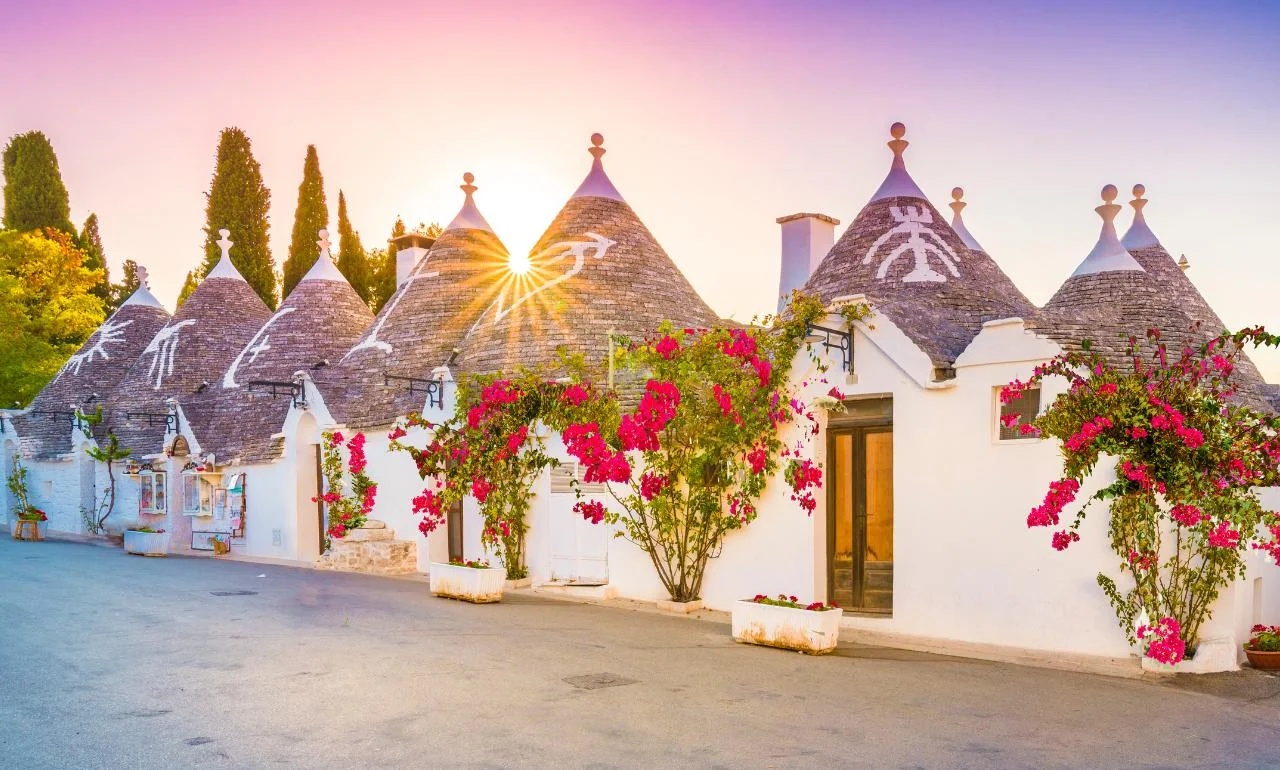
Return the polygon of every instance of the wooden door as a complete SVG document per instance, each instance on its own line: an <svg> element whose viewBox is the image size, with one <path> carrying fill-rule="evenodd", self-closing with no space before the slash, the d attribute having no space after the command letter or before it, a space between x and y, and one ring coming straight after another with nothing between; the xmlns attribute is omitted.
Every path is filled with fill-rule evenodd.
<svg viewBox="0 0 1280 770"><path fill-rule="evenodd" d="M829 455L833 480L829 494L829 516L828 585L830 598L841 606L856 611L890 613L892 609L893 581L893 428L887 424L830 429L829 434Z"/></svg>

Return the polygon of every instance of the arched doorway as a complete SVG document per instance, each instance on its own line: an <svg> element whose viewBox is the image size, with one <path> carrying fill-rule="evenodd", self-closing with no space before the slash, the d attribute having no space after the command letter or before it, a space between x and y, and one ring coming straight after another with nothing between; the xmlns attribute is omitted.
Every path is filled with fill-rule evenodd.
<svg viewBox="0 0 1280 770"><path fill-rule="evenodd" d="M323 548L324 520L323 503L312 501L321 495L320 450L320 432L316 419L309 413L304 413L300 419L295 433L294 448L294 460L296 483L295 507L296 521L296 558L301 561L313 562L319 558Z"/></svg>

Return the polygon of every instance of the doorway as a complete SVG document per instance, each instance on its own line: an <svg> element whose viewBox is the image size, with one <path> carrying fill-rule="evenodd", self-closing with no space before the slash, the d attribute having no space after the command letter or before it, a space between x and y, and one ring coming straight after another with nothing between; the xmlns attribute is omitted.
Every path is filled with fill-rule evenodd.
<svg viewBox="0 0 1280 770"><path fill-rule="evenodd" d="M893 605L894 512L892 407L889 398L848 403L848 412L833 419L828 430L828 454L832 482L828 489L828 597L839 605L852 611L891 614Z"/></svg>

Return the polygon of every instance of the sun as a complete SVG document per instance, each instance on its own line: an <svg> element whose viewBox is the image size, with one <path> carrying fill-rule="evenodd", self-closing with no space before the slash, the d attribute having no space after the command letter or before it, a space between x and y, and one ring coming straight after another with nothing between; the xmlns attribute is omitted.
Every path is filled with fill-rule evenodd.
<svg viewBox="0 0 1280 770"><path fill-rule="evenodd" d="M508 270L513 274L522 276L527 274L531 268L531 264L528 256L518 252L516 254L509 257L508 264Z"/></svg>

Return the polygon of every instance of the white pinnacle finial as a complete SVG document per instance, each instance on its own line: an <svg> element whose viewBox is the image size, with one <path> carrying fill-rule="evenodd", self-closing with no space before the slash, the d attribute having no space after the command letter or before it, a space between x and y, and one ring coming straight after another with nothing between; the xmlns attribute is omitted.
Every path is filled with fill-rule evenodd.
<svg viewBox="0 0 1280 770"><path fill-rule="evenodd" d="M122 303L121 307L129 305L144 305L164 310L163 306L149 290L149 272L144 266L138 265L135 270L135 276L138 282L138 286L134 293Z"/></svg>
<svg viewBox="0 0 1280 770"><path fill-rule="evenodd" d="M1100 236L1093 249L1072 275L1077 276L1113 271L1144 271L1143 267L1132 257L1120 241L1116 233L1114 219L1122 207L1114 203L1118 195L1118 190L1115 185L1109 184L1102 188L1101 197L1104 203L1094 209L1103 220Z"/></svg>
<svg viewBox="0 0 1280 770"><path fill-rule="evenodd" d="M138 266L135 271L136 277L140 286L149 289L148 270L143 266Z"/></svg>
<svg viewBox="0 0 1280 770"><path fill-rule="evenodd" d="M901 122L894 122L890 128L891 140L887 144L894 154L889 173L869 202L896 197L911 197L928 200L906 170L903 154L909 143L904 137L906 132L906 126Z"/></svg>
<svg viewBox="0 0 1280 770"><path fill-rule="evenodd" d="M322 229L318 231L319 238L316 242L320 250L319 257L301 281L316 280L325 280L345 283L346 279L338 269L331 254L331 243L329 239L328 229Z"/></svg>
<svg viewBox="0 0 1280 770"><path fill-rule="evenodd" d="M243 277L235 267L230 257L229 250L235 244L229 239L230 231L225 228L219 229L220 239L215 243L221 248L221 256L218 262L205 278L230 278L243 280Z"/></svg>
<svg viewBox="0 0 1280 770"><path fill-rule="evenodd" d="M1144 197L1146 190L1145 186L1141 184L1135 184L1132 190L1134 198L1130 203L1134 210L1134 218L1131 226L1121 240L1126 249L1135 250L1160 246L1159 240L1150 229L1145 219L1144 208L1148 202Z"/></svg>
<svg viewBox="0 0 1280 770"><path fill-rule="evenodd" d="M473 198L473 194L478 188L474 185L475 177L470 171L463 174L463 184L459 187L464 193L465 197L463 205L459 212L444 230L469 229L483 230L492 233L492 229L478 209Z"/></svg>
<svg viewBox="0 0 1280 770"><path fill-rule="evenodd" d="M957 186L950 192L953 199L949 206L953 211L952 227L966 247L975 251L985 251L967 229L962 217L962 211L967 205L962 199L964 195L964 190Z"/></svg>
<svg viewBox="0 0 1280 770"><path fill-rule="evenodd" d="M602 156L607 152L603 146L604 138L601 133L593 133L590 138L591 146L587 149L593 158L592 166L587 176L571 198L586 197L602 197L622 202L626 202L603 170Z"/></svg>

